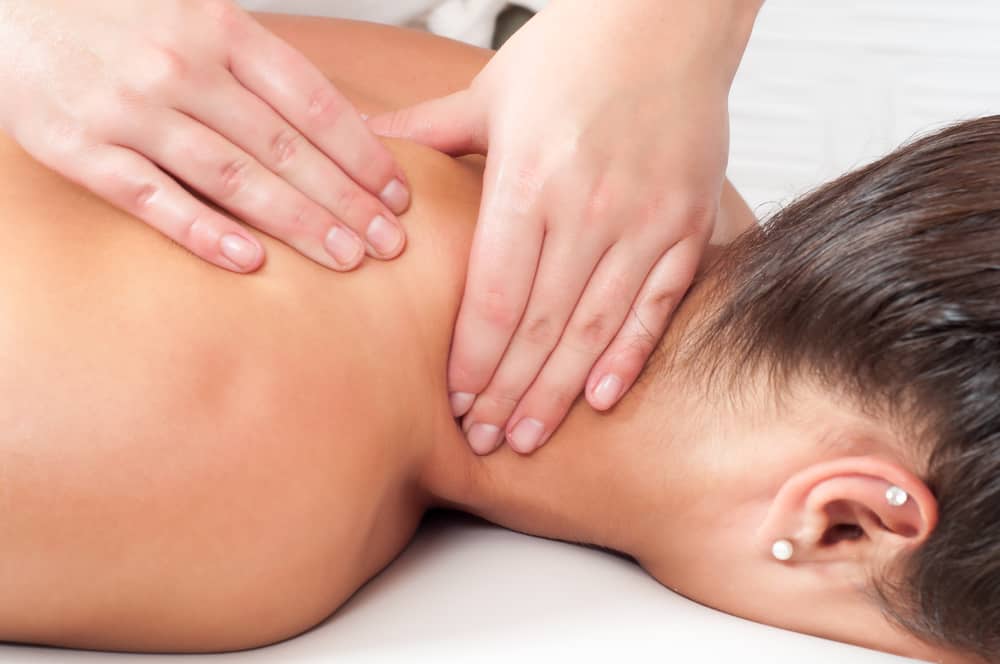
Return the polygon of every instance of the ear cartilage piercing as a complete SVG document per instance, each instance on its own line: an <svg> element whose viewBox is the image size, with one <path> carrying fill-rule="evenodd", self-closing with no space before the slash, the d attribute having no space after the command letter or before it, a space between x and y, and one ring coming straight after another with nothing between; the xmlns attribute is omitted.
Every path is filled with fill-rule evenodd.
<svg viewBox="0 0 1000 664"><path fill-rule="evenodd" d="M898 486L892 485L886 490L885 497L890 506L899 507L905 504L909 497L906 491Z"/></svg>
<svg viewBox="0 0 1000 664"><path fill-rule="evenodd" d="M775 542L772 546L771 552L774 558L780 561L788 561L793 557L794 551L793 543L786 539L782 539Z"/></svg>

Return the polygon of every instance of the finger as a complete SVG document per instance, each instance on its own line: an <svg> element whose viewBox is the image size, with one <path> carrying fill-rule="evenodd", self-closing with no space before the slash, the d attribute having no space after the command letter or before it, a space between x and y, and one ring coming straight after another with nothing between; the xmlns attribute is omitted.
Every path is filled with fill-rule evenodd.
<svg viewBox="0 0 1000 664"><path fill-rule="evenodd" d="M227 72L211 85L211 94L190 94L178 108L218 132L307 197L329 211L340 221L366 240L369 255L380 258L393 258L403 250L404 236L401 226L393 213L377 199L364 190L265 103L237 83Z"/></svg>
<svg viewBox="0 0 1000 664"><path fill-rule="evenodd" d="M230 59L230 69L239 82L272 107L361 187L379 197L388 208L397 214L402 214L409 205L410 197L406 178L389 151L372 133L353 106L304 55L254 21L243 35L236 35Z"/></svg>
<svg viewBox="0 0 1000 664"><path fill-rule="evenodd" d="M488 143L485 105L470 91L464 90L454 94L422 103L411 107L375 116L368 120L369 125L375 133L385 137L402 138L417 142L453 156L460 156L468 154L486 154Z"/></svg>
<svg viewBox="0 0 1000 664"><path fill-rule="evenodd" d="M543 220L538 212L538 187L531 178L517 175L521 170L513 166L513 161L502 162L498 157L487 163L479 222L473 240L465 292L456 323L449 363L449 385L456 417L472 406L472 398L488 384L520 320L529 296L540 254L544 230Z"/></svg>
<svg viewBox="0 0 1000 664"><path fill-rule="evenodd" d="M72 163L86 166L64 172L67 176L116 206L134 215L204 260L226 269L238 272L251 272L262 264L266 251L254 236L239 224L202 203L146 158L131 150L116 146L99 146L88 151L84 158L75 159Z"/></svg>
<svg viewBox="0 0 1000 664"><path fill-rule="evenodd" d="M595 271L561 338L534 382L518 405L507 426L507 438L514 451L528 455L542 445L561 422L576 399L581 393L590 370L620 329L656 257L651 251L648 243L641 243L636 239L618 243L610 249Z"/></svg>
<svg viewBox="0 0 1000 664"><path fill-rule="evenodd" d="M697 270L704 241L695 237L689 237L676 245L664 255L653 269L620 331L595 365L587 381L586 398L596 410L606 410L612 407L629 391L665 332L675 310L684 296Z"/></svg>
<svg viewBox="0 0 1000 664"><path fill-rule="evenodd" d="M540 262L527 308L489 384L476 398L462 425L472 448L479 454L489 454L502 440L501 431L514 409L538 374L550 353L555 348L586 285L606 248L604 243L591 242L589 246L578 246L579 238L553 233L546 235Z"/></svg>
<svg viewBox="0 0 1000 664"><path fill-rule="evenodd" d="M350 270L357 266L364 254L363 245L353 231L339 223L331 214L262 166L251 157L215 132L187 116L177 112L167 111L154 122L162 130L158 132L137 132L129 128L123 129L123 134L131 140L129 145L155 162L162 168L249 224L279 239L316 262L335 270Z"/></svg>

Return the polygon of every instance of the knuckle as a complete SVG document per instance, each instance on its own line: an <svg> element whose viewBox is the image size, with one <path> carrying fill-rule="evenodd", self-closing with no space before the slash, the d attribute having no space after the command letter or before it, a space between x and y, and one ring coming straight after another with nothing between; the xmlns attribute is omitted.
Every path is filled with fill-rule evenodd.
<svg viewBox="0 0 1000 664"><path fill-rule="evenodd" d="M631 367L634 373L638 373L642 368L646 360L656 348L658 344L658 340L650 330L641 328L622 340L621 349L617 354L616 363L619 367Z"/></svg>
<svg viewBox="0 0 1000 664"><path fill-rule="evenodd" d="M716 214L717 208L715 203L709 198L692 198L679 197L671 203L663 205L661 214L657 214L654 218L664 219L667 223L672 235L676 237L684 237L697 236L705 233L712 227Z"/></svg>
<svg viewBox="0 0 1000 664"><path fill-rule="evenodd" d="M571 333L572 345L576 350L591 353L599 352L604 349L610 339L617 330L616 326L610 313L602 311L587 315L578 323L574 325Z"/></svg>
<svg viewBox="0 0 1000 664"><path fill-rule="evenodd" d="M283 172L291 164L301 148L302 136L296 130L286 127L276 133L270 145L270 153L271 167L277 172Z"/></svg>
<svg viewBox="0 0 1000 664"><path fill-rule="evenodd" d="M169 98L176 94L181 83L190 77L190 68L186 59L177 51L167 46L156 45L149 48L142 59L142 67L138 69L137 73L122 82L117 91L117 100L127 105L141 100Z"/></svg>
<svg viewBox="0 0 1000 664"><path fill-rule="evenodd" d="M507 291L499 288L488 288L476 295L473 301L474 308L485 322L495 327L505 329L513 329L518 322L520 315L519 307L516 305Z"/></svg>
<svg viewBox="0 0 1000 664"><path fill-rule="evenodd" d="M81 123L66 119L53 121L39 133L41 140L33 140L25 147L30 147L32 152L41 160L51 166L58 166L58 162L74 159L78 155L84 150L85 146L92 143L87 130Z"/></svg>
<svg viewBox="0 0 1000 664"><path fill-rule="evenodd" d="M242 10L234 3L229 0L205 0L202 4L203 11L213 24L227 34L231 34L242 25L244 17Z"/></svg>
<svg viewBox="0 0 1000 664"><path fill-rule="evenodd" d="M311 225L311 221L313 217L312 212L312 207L306 204L301 204L296 207L289 218L289 226L291 231L296 231L307 228Z"/></svg>
<svg viewBox="0 0 1000 664"><path fill-rule="evenodd" d="M161 190L159 187L152 183L144 183L130 188L132 189L127 193L128 210L140 216L144 213L149 211Z"/></svg>
<svg viewBox="0 0 1000 664"><path fill-rule="evenodd" d="M196 213L185 222L175 238L176 241L197 255L202 256L210 256L217 247L217 238L221 233L216 232L210 220L200 213Z"/></svg>
<svg viewBox="0 0 1000 664"><path fill-rule="evenodd" d="M477 362L470 359L467 363L453 362L449 369L449 381L452 386L461 386L461 391L466 391L478 394L487 388L493 366L488 368L481 362Z"/></svg>
<svg viewBox="0 0 1000 664"><path fill-rule="evenodd" d="M309 96L307 111L308 118L315 124L326 126L335 124L346 110L346 104L332 87L326 86L314 92Z"/></svg>
<svg viewBox="0 0 1000 664"><path fill-rule="evenodd" d="M625 347L630 355L637 357L642 357L646 355L654 349L658 343L659 339L653 328L637 319L638 324L635 329L628 337L625 341Z"/></svg>
<svg viewBox="0 0 1000 664"><path fill-rule="evenodd" d="M113 94L99 100L93 100L91 104L80 110L78 117L87 124L89 130L97 136L110 137L121 135L123 129L138 122L142 122L141 116L143 109L136 108L135 101L141 96L133 89L126 90L120 89L117 94Z"/></svg>
<svg viewBox="0 0 1000 664"><path fill-rule="evenodd" d="M671 311L679 298L676 288L664 286L664 287L651 289L649 293L644 297L641 303L641 308L649 310L659 316L665 315Z"/></svg>
<svg viewBox="0 0 1000 664"><path fill-rule="evenodd" d="M530 160L527 164L520 165L503 172L502 179L498 184L497 202L504 210L517 215L528 215L537 204L544 188L544 178Z"/></svg>
<svg viewBox="0 0 1000 664"><path fill-rule="evenodd" d="M546 397L545 399L549 413L565 413L571 408L581 392L581 389L573 389L566 386L558 385L548 385L545 393Z"/></svg>
<svg viewBox="0 0 1000 664"><path fill-rule="evenodd" d="M672 309L675 299L668 295L656 302L648 301L642 305L641 309L635 307L630 313L632 320L628 327L629 331L623 335L623 342L627 353L641 359L649 354L658 344L663 332L669 313Z"/></svg>
<svg viewBox="0 0 1000 664"><path fill-rule="evenodd" d="M634 301L636 294L636 290L629 285L629 281L624 274L613 274L608 276L606 282L601 290L602 301L609 306L614 306L619 307L623 317L627 305Z"/></svg>
<svg viewBox="0 0 1000 664"><path fill-rule="evenodd" d="M218 185L217 192L218 197L228 200L238 195L244 188L248 179L250 167L249 163L246 159L237 158L223 163L219 169L217 181Z"/></svg>
<svg viewBox="0 0 1000 664"><path fill-rule="evenodd" d="M393 113L389 118L389 136L408 136L413 130L418 130L423 128L418 120L418 116L412 108L407 108Z"/></svg>
<svg viewBox="0 0 1000 664"><path fill-rule="evenodd" d="M335 193L334 206L334 213L341 219L345 221L359 217L360 208L363 206L364 197L361 190L353 186L343 186Z"/></svg>
<svg viewBox="0 0 1000 664"><path fill-rule="evenodd" d="M512 389L512 386L491 386L488 390L480 395L479 399L483 400L484 412L488 412L490 416L497 420L501 420L508 417L520 400L521 394Z"/></svg>
<svg viewBox="0 0 1000 664"><path fill-rule="evenodd" d="M392 153L384 146L377 141L364 141L361 147L358 160L363 168L359 176L365 186L371 186L375 191L379 191L397 177L395 163Z"/></svg>
<svg viewBox="0 0 1000 664"><path fill-rule="evenodd" d="M137 217L145 217L156 205L158 195L162 192L161 188L154 183L146 181L134 181L113 172L104 172L101 176L101 181L96 187L103 192L111 203ZM107 165L112 166L113 162Z"/></svg>
<svg viewBox="0 0 1000 664"><path fill-rule="evenodd" d="M407 136L411 130L417 128L417 124L415 121L416 115L413 110L408 108L391 113L388 117L387 122L387 133L391 136Z"/></svg>
<svg viewBox="0 0 1000 664"><path fill-rule="evenodd" d="M558 338L560 330L557 330L555 322L550 316L544 315L539 315L527 318L522 322L518 333L523 339L536 346L552 346Z"/></svg>
<svg viewBox="0 0 1000 664"><path fill-rule="evenodd" d="M190 70L187 60L177 51L168 47L160 46L153 49L147 76L152 85L154 90L164 88L168 89L180 81L188 77Z"/></svg>
<svg viewBox="0 0 1000 664"><path fill-rule="evenodd" d="M586 192L583 201L583 222L590 226L597 224L608 218L612 211L616 201L615 193L607 175L602 175Z"/></svg>

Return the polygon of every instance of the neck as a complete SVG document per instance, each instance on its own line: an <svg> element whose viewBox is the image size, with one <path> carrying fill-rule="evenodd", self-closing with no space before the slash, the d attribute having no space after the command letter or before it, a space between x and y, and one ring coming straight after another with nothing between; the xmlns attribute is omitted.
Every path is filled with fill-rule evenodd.
<svg viewBox="0 0 1000 664"><path fill-rule="evenodd" d="M656 379L641 379L614 409L606 413L595 412L581 398L548 443L526 459L505 446L488 457L477 457L470 451L456 423L446 413L441 413L434 444L423 475L423 485L435 504L476 514L494 523L526 533L610 548L642 560L646 551L662 546L665 530L681 527L703 509L695 497L707 495L699 484L706 475L701 468L712 461L705 456L704 433L694 420L696 391L678 376L672 378L656 367ZM677 343L686 325L676 320L660 350L668 352ZM689 312L697 307L692 295L683 308Z"/></svg>
<svg viewBox="0 0 1000 664"><path fill-rule="evenodd" d="M671 372L661 367L651 369L613 410L599 414L580 399L546 445L526 459L505 446L488 457L475 457L451 416L444 389L431 417L430 430L419 434L432 442L419 480L431 503L470 512L498 524L531 534L598 545L625 553L642 561L655 545L661 552L669 532L706 524L718 511L718 505L710 505L711 482L723 483L722 463L725 451L707 439L717 433L700 423L699 387L688 383L687 372ZM711 262L723 246L756 223L750 210L728 182L724 188L713 240L703 259L703 267ZM686 328L697 323L697 314L705 305L706 289L695 286L678 309L657 353L667 358L682 345ZM454 291L456 312L460 288Z"/></svg>

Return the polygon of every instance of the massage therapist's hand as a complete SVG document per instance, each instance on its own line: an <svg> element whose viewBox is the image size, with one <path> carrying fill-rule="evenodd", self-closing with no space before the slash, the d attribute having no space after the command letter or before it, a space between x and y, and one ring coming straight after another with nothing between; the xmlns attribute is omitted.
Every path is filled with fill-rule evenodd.
<svg viewBox="0 0 1000 664"><path fill-rule="evenodd" d="M0 126L38 160L145 221L207 261L239 273L257 269L264 259L264 248L247 229L199 201L186 187L198 192L247 223L279 239L315 261L338 271L356 267L366 254L389 259L401 252L405 240L395 215L408 207L409 195L402 172L347 100L299 53L266 30L229 0L2 0L0 10Z"/></svg>
<svg viewBox="0 0 1000 664"><path fill-rule="evenodd" d="M447 152L488 154L482 205L473 243L465 292L454 334L449 370L452 405L476 453L489 453L506 438L517 452L529 453L545 442L583 390L594 409L609 409L630 389L691 282L713 228L728 153L728 93L759 3L727 0L554 0L499 51L466 91L369 121L377 132L417 140Z"/></svg>

